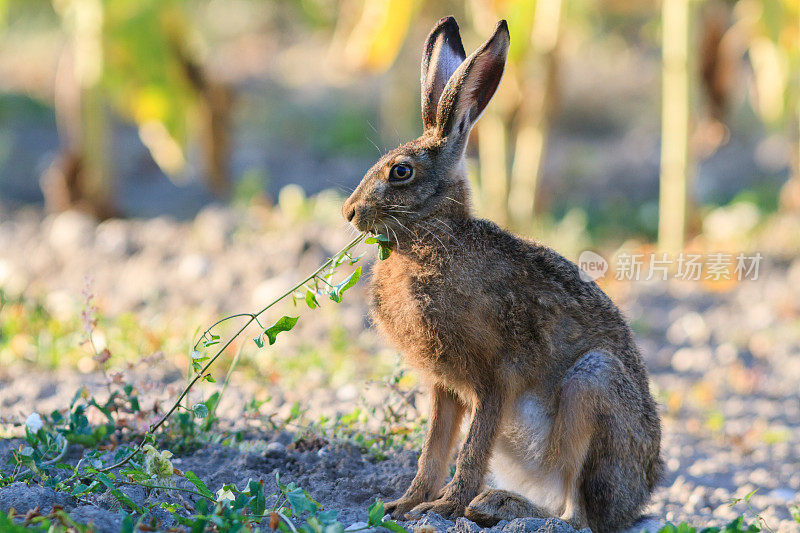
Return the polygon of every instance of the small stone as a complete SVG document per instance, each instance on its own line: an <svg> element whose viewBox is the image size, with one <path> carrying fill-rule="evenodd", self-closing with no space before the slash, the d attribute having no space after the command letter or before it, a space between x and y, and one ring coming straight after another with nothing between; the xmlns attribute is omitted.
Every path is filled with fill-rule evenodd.
<svg viewBox="0 0 800 533"><path fill-rule="evenodd" d="M139 486L124 486L120 487L120 491L131 499L135 503L140 506L144 506L146 498L145 489Z"/></svg>
<svg viewBox="0 0 800 533"><path fill-rule="evenodd" d="M504 533L529 533L538 531L545 526L547 520L542 518L517 518L508 523L503 529Z"/></svg>
<svg viewBox="0 0 800 533"><path fill-rule="evenodd" d="M339 388L336 392L336 396L337 400L344 401L350 401L355 400L358 396L359 392L357 387L351 383L349 383Z"/></svg>
<svg viewBox="0 0 800 533"><path fill-rule="evenodd" d="M24 515L28 511L37 507L43 510L50 509L54 505L59 505L65 507L73 501L71 497L65 493L57 492L50 488L37 485L28 485L22 482L16 482L3 488L0 492L0 511L7 512L10 508L14 508L17 512Z"/></svg>
<svg viewBox="0 0 800 533"><path fill-rule="evenodd" d="M266 446L264 454L266 457L273 458L277 458L286 455L286 446L280 442L276 441L273 441Z"/></svg>
<svg viewBox="0 0 800 533"><path fill-rule="evenodd" d="M91 505L82 505L73 510L70 514L73 519L79 523L92 524L97 531L119 531L123 514L104 509Z"/></svg>
<svg viewBox="0 0 800 533"><path fill-rule="evenodd" d="M49 233L49 243L57 250L65 254L73 254L90 246L94 237L96 220L88 214L77 211L66 211L55 216L52 220Z"/></svg>
<svg viewBox="0 0 800 533"><path fill-rule="evenodd" d="M574 533L575 529L567 523L557 518L552 517L545 520L539 530L543 533Z"/></svg>
<svg viewBox="0 0 800 533"><path fill-rule="evenodd" d="M455 520L455 525L448 529L448 533L479 533L482 528L474 522L464 517L460 517Z"/></svg>
<svg viewBox="0 0 800 533"><path fill-rule="evenodd" d="M211 267L210 261L205 257L199 254L189 254L182 258L179 264L178 269L179 274L188 280L198 280L207 275Z"/></svg>
<svg viewBox="0 0 800 533"><path fill-rule="evenodd" d="M698 348L682 348L676 351L672 358L672 368L678 372L683 372L696 371L701 372L709 368L713 360L713 355L709 347L700 347Z"/></svg>
<svg viewBox="0 0 800 533"><path fill-rule="evenodd" d="M797 492L791 489L787 488L778 488L770 491L769 496L784 503L788 503L793 501L797 498L798 494Z"/></svg>
<svg viewBox="0 0 800 533"><path fill-rule="evenodd" d="M687 343L697 346L705 344L710 339L710 331L703 317L698 312L689 312L677 319L669 328L667 332L667 339L674 344L679 345Z"/></svg>
<svg viewBox="0 0 800 533"><path fill-rule="evenodd" d="M675 457L671 457L667 460L666 465L668 470L672 472L675 472L679 470L680 466L680 460Z"/></svg>
<svg viewBox="0 0 800 533"><path fill-rule="evenodd" d="M130 225L124 221L116 219L110 219L99 224L96 229L95 244L98 250L115 257L123 257L129 255L133 252L133 247L128 229Z"/></svg>
<svg viewBox="0 0 800 533"><path fill-rule="evenodd" d="M436 512L429 512L416 522L413 526L414 533L429 533L446 532L454 523L444 518Z"/></svg>
<svg viewBox="0 0 800 533"><path fill-rule="evenodd" d="M275 440L277 442L283 444L285 447L294 442L294 437L292 433L285 431L281 431L278 435Z"/></svg>
<svg viewBox="0 0 800 533"><path fill-rule="evenodd" d="M230 241L232 235L236 229L237 221L236 215L231 211L218 206L208 206L198 213L194 221L194 231L201 244L202 248L206 251L215 252L224 250Z"/></svg>
<svg viewBox="0 0 800 533"><path fill-rule="evenodd" d="M9 260L5 259L0 259L0 284L6 293L14 295L22 294L29 282L28 276L23 269L18 267Z"/></svg>
<svg viewBox="0 0 800 533"><path fill-rule="evenodd" d="M360 530L361 530L369 525L365 522L355 522L343 530L345 531Z"/></svg>

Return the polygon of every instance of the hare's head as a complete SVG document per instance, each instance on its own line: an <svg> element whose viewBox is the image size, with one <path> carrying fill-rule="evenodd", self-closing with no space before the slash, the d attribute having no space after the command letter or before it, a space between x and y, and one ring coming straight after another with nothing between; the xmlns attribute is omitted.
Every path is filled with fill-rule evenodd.
<svg viewBox="0 0 800 533"><path fill-rule="evenodd" d="M491 37L475 52L466 58L455 18L447 17L439 21L428 37L423 54L421 71L423 135L387 153L368 171L362 181L343 206L343 216L360 231L380 232L391 228L396 235L426 227L430 219L469 216L469 189L464 166L464 153L470 131L486 107L498 87L503 73L510 41L506 21L500 21Z"/></svg>

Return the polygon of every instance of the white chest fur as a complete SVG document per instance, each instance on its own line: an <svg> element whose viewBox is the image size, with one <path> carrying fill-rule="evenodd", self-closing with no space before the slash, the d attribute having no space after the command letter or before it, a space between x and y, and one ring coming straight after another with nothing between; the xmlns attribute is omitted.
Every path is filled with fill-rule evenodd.
<svg viewBox="0 0 800 533"><path fill-rule="evenodd" d="M501 427L501 431L494 448L491 461L491 475L496 488L504 489L523 495L537 505L559 516L563 509L565 492L561 475L547 466L544 456L553 421L539 400L533 394L527 393L520 396L513 407L506 414Z"/></svg>

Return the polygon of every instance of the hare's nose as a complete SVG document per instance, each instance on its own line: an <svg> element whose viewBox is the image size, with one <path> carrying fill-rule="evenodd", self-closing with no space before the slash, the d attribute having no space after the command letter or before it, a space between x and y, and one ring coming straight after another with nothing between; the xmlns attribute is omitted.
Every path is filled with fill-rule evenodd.
<svg viewBox="0 0 800 533"><path fill-rule="evenodd" d="M355 216L356 212L356 211L355 207L350 207L349 210L345 210L345 217L348 222L352 222Z"/></svg>

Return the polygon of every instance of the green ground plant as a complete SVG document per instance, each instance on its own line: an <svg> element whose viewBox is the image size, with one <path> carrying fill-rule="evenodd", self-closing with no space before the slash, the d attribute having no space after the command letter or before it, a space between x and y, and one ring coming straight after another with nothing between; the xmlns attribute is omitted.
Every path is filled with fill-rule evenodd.
<svg viewBox="0 0 800 533"><path fill-rule="evenodd" d="M356 265L360 258L352 255L351 250L363 241L378 245L381 259L392 251L387 239L360 234L308 276L257 312L237 314L221 319L202 332L190 355L192 374L180 395L158 420L141 431L143 411L137 387L120 374L109 375L107 368L110 351L96 347L91 336L99 321L88 290L82 319L85 335L95 360L106 377L108 397L100 401L83 386L76 392L67 408L44 415L33 413L26 419L23 442L10 458L11 472L0 474L0 488L17 482L36 483L70 495L85 504L91 494L109 493L118 502L124 514L122 532L156 530L161 526L151 512L156 506L172 514L177 523L194 531L280 530L285 533L335 533L345 531L334 510L324 508L306 491L293 483L284 484L276 477L277 491L267 493L263 480L250 480L244 488L227 483L214 492L192 471L181 472L170 462L173 454L168 448L183 450L211 440L232 444L242 439L241 434L217 431L216 409L239 359L241 348L234 358L221 388L203 401L188 404L188 394L198 382L214 382L210 369L228 347L254 323L260 331L252 340L259 348L276 343L279 334L292 330L300 317L283 316L269 326L262 321L265 312L284 299L291 298L313 310L318 307L323 296L339 304L345 293L357 283L362 272L359 265L339 283L332 281L342 265ZM55 507L50 513L31 512L23 517L10 513L0 513L0 531L92 531L91 527L75 523L63 509ZM324 432L334 438L346 438L367 449L379 444L396 444L386 433L381 440L347 433L361 420L357 414L318 422L308 428ZM137 485L147 491L181 492L197 499L192 510L177 503L137 504L120 488ZM377 501L366 510L368 521L364 529L380 526L396 532L406 531L394 521L384 519L383 503ZM82 458L74 466L62 460L71 443L84 447ZM242 318L245 324L225 340L218 331L223 323ZM302 412L298 405L282 426L287 428ZM187 481L192 488L177 486L180 479ZM92 422L96 413L101 414L99 422Z"/></svg>

